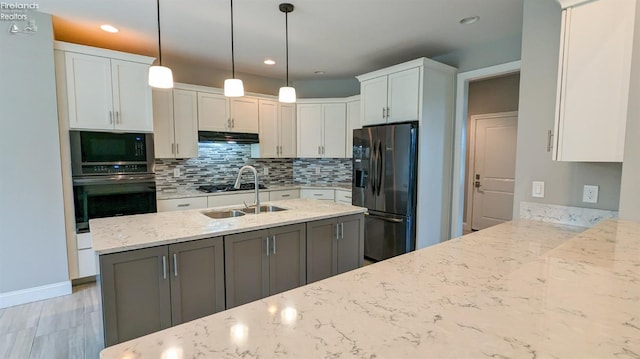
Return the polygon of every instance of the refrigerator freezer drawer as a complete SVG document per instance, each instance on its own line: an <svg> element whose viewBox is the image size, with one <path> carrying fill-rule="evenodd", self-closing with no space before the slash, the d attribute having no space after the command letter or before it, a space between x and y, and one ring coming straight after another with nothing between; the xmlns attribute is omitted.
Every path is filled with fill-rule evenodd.
<svg viewBox="0 0 640 359"><path fill-rule="evenodd" d="M365 233L364 256L379 261L409 252L415 248L415 243L412 243L411 224L411 217L393 215L370 212L365 216Z"/></svg>

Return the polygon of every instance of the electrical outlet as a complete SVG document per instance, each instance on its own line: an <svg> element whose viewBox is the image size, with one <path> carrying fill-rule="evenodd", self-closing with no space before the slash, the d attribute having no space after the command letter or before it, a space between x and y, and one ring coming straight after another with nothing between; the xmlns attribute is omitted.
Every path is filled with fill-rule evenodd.
<svg viewBox="0 0 640 359"><path fill-rule="evenodd" d="M583 192L583 199L582 201L586 203L596 203L598 202L598 198L599 186L595 185L584 185Z"/></svg>
<svg viewBox="0 0 640 359"><path fill-rule="evenodd" d="M316 166L315 169L315 173L316 175L320 175L321 171L321 170L320 166Z"/></svg>
<svg viewBox="0 0 640 359"><path fill-rule="evenodd" d="M544 182L542 181L533 181L532 184L532 197L539 198L544 198Z"/></svg>
<svg viewBox="0 0 640 359"><path fill-rule="evenodd" d="M268 176L269 174L269 168L265 166L263 169L263 174L264 176Z"/></svg>
<svg viewBox="0 0 640 359"><path fill-rule="evenodd" d="M173 176L176 177L180 177L181 174L180 169L181 168L175 168L173 172Z"/></svg>

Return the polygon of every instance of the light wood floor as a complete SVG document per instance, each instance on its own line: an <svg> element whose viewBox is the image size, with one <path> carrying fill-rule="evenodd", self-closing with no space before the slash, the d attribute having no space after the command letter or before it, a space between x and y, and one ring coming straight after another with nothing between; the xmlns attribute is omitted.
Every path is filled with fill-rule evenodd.
<svg viewBox="0 0 640 359"><path fill-rule="evenodd" d="M0 358L17 359L38 358L56 359L81 358L94 359L99 357L99 352L104 348L98 289L96 283L73 286L73 293L69 295L7 308L0 310Z"/></svg>

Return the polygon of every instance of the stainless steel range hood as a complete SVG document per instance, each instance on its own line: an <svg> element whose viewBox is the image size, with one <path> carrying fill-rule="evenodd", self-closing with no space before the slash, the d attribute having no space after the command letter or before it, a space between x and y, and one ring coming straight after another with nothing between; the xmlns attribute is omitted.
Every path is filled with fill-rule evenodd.
<svg viewBox="0 0 640 359"><path fill-rule="evenodd" d="M198 142L222 142L242 144L250 144L259 143L259 139L258 134L250 133L235 133L229 132L207 131L198 131Z"/></svg>

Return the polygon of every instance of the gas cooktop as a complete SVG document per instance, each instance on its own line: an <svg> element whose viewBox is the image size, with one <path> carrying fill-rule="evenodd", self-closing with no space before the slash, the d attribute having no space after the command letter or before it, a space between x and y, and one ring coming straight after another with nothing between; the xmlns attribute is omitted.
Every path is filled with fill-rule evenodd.
<svg viewBox="0 0 640 359"><path fill-rule="evenodd" d="M254 183L245 183L241 184L239 189L235 189L233 185L207 185L199 186L197 189L200 191L208 193L219 192L226 192L244 190L251 190L255 189ZM266 186L259 184L259 189L266 189Z"/></svg>

